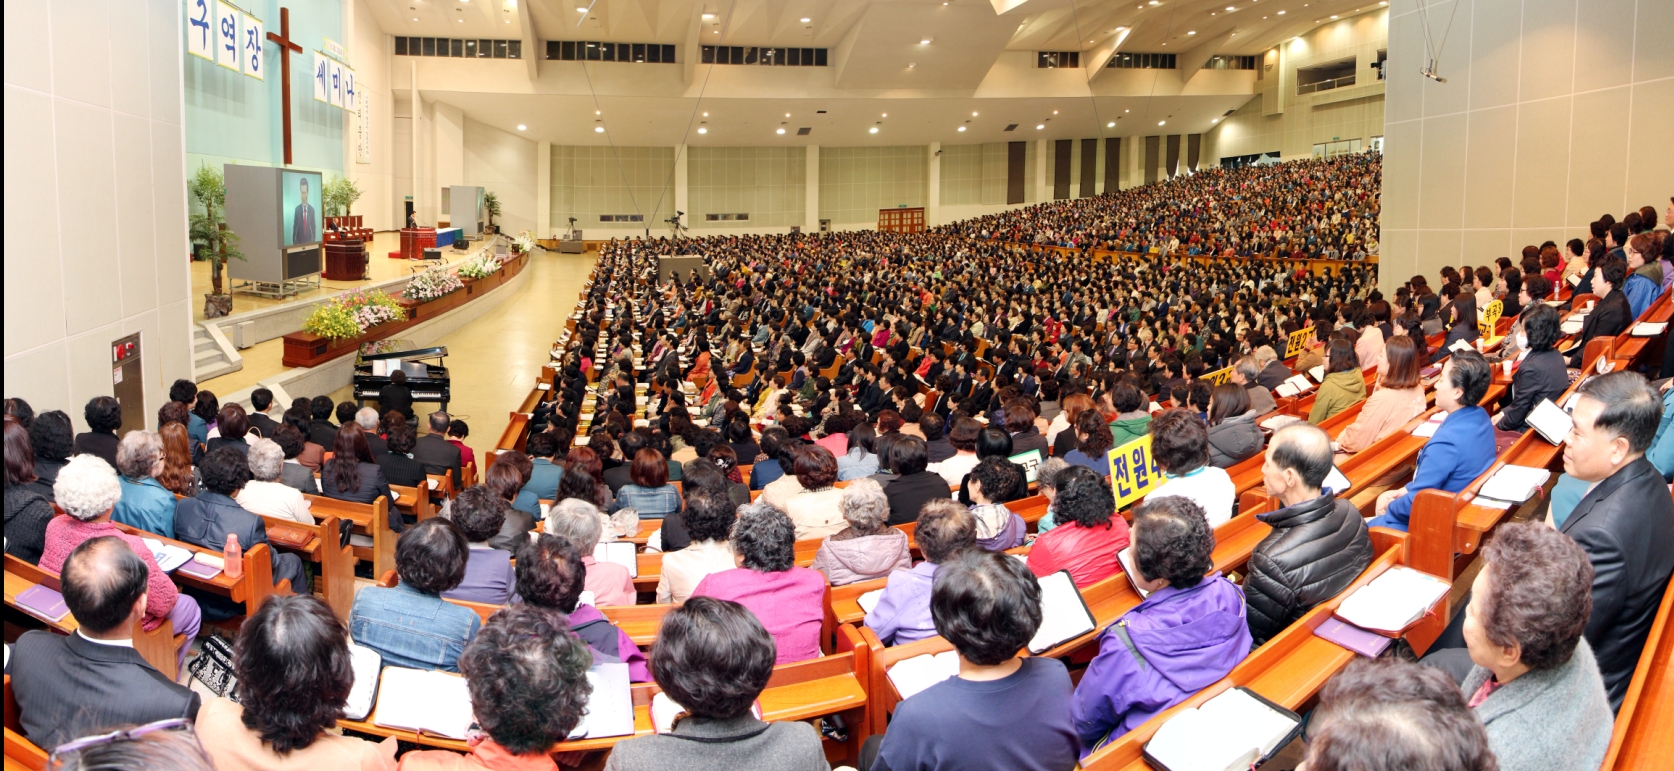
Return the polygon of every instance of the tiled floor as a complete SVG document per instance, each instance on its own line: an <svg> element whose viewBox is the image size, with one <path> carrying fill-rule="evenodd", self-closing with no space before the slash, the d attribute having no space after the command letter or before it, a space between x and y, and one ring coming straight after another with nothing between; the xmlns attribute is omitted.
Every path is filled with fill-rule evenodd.
<svg viewBox="0 0 1674 771"><path fill-rule="evenodd" d="M549 360L549 352L597 257L593 251L579 256L538 251L531 262L529 279L491 311L435 343L449 348L446 364L450 372L453 400L449 403L450 413L468 422L472 432L467 441L481 459L492 447L506 424L509 412L517 408L532 388L540 367ZM217 394L233 393L282 372L282 340L274 339L243 350L244 369L199 384ZM252 301L241 295L235 301L235 310L250 310ZM328 395L339 401L351 398L348 386ZM375 276L380 261L373 259ZM404 266L400 260L383 260Z"/></svg>

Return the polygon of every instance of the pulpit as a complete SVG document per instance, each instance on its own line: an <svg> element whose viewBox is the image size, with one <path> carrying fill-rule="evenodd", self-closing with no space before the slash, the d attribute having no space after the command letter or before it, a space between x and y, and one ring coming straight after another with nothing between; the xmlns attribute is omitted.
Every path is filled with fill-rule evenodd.
<svg viewBox="0 0 1674 771"><path fill-rule="evenodd" d="M357 281L368 278L368 262L365 242L359 239L332 240L324 243L325 261L324 278L331 280Z"/></svg>
<svg viewBox="0 0 1674 771"><path fill-rule="evenodd" d="M416 228L402 228L401 233L401 250L399 254L399 258L415 260L423 259L423 249L436 247L436 228L424 227Z"/></svg>

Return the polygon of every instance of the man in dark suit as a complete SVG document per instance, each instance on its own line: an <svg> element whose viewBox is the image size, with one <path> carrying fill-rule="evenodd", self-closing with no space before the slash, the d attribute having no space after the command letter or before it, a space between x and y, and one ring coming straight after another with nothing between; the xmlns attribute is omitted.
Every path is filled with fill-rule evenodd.
<svg viewBox="0 0 1674 771"><path fill-rule="evenodd" d="M374 459L386 453L388 449L384 438L379 435L379 412L371 408L362 408L354 413L354 423L362 430Z"/></svg>
<svg viewBox="0 0 1674 771"><path fill-rule="evenodd" d="M461 452L458 447L449 442L446 437L452 419L446 412L438 411L428 415L429 432L418 439L411 453L412 457L423 465L427 474L449 474L456 490L462 488L463 484Z"/></svg>
<svg viewBox="0 0 1674 771"><path fill-rule="evenodd" d="M1633 323L1634 317L1625 295L1621 289L1628 273L1625 261L1617 259L1607 261L1596 270L1593 283L1595 293L1603 292L1592 311L1584 319L1579 343L1571 349L1568 363L1570 367L1581 368L1587 342L1596 337L1605 337L1618 335Z"/></svg>
<svg viewBox="0 0 1674 771"><path fill-rule="evenodd" d="M47 631L28 631L18 639L11 664L12 690L18 704L24 735L34 744L48 750L69 741L120 725L142 724L173 718L195 719L201 703L200 695L170 680L144 660L132 645L132 632L146 613L149 572L146 563L118 538L106 537L85 540L65 561L60 581L64 600L80 627L67 636Z"/></svg>
<svg viewBox="0 0 1674 771"><path fill-rule="evenodd" d="M300 203L295 207L293 216L291 245L304 244L318 241L317 232L316 213L315 209L309 202L309 180L305 177L299 180L299 189Z"/></svg>
<svg viewBox="0 0 1674 771"><path fill-rule="evenodd" d="M1271 391L1295 374L1279 359L1276 351L1270 346L1262 346L1255 353L1257 360L1265 363L1256 378L1256 382L1265 389Z"/></svg>
<svg viewBox="0 0 1674 771"><path fill-rule="evenodd" d="M947 481L938 474L927 470L928 458L926 442L916 436L906 435L898 439L891 451L891 470L899 476L884 488L890 507L888 522L891 526L917 521L919 511L925 502L939 498L953 498Z"/></svg>
<svg viewBox="0 0 1674 771"><path fill-rule="evenodd" d="M271 390L266 388L258 388L253 390L250 397L252 408L248 415L248 421L260 436L266 438L272 438L278 424L268 413L272 408L273 402L273 394Z"/></svg>
<svg viewBox="0 0 1674 771"><path fill-rule="evenodd" d="M310 420L307 439L329 451L333 447L338 427L330 421L335 405L329 396L315 396L310 403Z"/></svg>
<svg viewBox="0 0 1674 771"><path fill-rule="evenodd" d="M1666 484L1652 463L1644 458L1659 425L1661 406L1659 395L1636 373L1623 371L1602 375L1582 385L1572 415L1575 422L1562 453L1566 475L1592 486L1558 527L1584 548L1594 568L1593 607L1584 633L1595 654L1613 709L1620 708L1674 568L1674 503Z"/></svg>
<svg viewBox="0 0 1674 771"><path fill-rule="evenodd" d="M413 400L410 388L406 385L407 377L405 371L397 369L390 374L390 382L379 390L378 399L380 412L385 413L396 411L403 415L409 424L415 423L415 415L412 408Z"/></svg>

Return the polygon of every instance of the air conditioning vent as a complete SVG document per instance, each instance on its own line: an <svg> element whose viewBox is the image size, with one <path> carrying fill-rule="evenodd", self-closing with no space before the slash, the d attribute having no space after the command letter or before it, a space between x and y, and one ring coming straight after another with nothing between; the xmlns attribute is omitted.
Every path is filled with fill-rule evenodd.
<svg viewBox="0 0 1674 771"><path fill-rule="evenodd" d="M1004 129L1004 131L1009 132L1013 131L1017 128L1019 124L1014 123L1007 125Z"/></svg>
<svg viewBox="0 0 1674 771"><path fill-rule="evenodd" d="M1235 113L1237 108L1233 108L1235 109L1230 109L1225 112L1222 117L1226 117L1230 116Z"/></svg>
<svg viewBox="0 0 1674 771"><path fill-rule="evenodd" d="M797 134L799 136L806 136L810 135L811 131L811 127L802 127L798 129Z"/></svg>

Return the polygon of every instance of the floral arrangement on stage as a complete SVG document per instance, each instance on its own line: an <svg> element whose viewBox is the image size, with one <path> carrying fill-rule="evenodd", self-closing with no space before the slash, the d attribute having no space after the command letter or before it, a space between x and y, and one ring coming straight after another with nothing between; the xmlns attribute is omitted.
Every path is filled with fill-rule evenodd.
<svg viewBox="0 0 1674 771"><path fill-rule="evenodd" d="M535 247L535 239L530 231L524 230L519 234L515 240L515 248L520 252L527 253L531 253Z"/></svg>
<svg viewBox="0 0 1674 771"><path fill-rule="evenodd" d="M464 288L462 281L444 267L436 266L417 274L409 280L402 294L403 298L424 302L435 300Z"/></svg>
<svg viewBox="0 0 1674 771"><path fill-rule="evenodd" d="M462 263L457 270L457 275L461 278L480 279L492 274L500 269L502 264L498 257L489 250L484 250L481 254Z"/></svg>
<svg viewBox="0 0 1674 771"><path fill-rule="evenodd" d="M397 300L381 290L355 290L341 295L317 307L303 324L304 331L333 340L339 340L357 337L378 324L406 319L406 310L400 306Z"/></svg>

